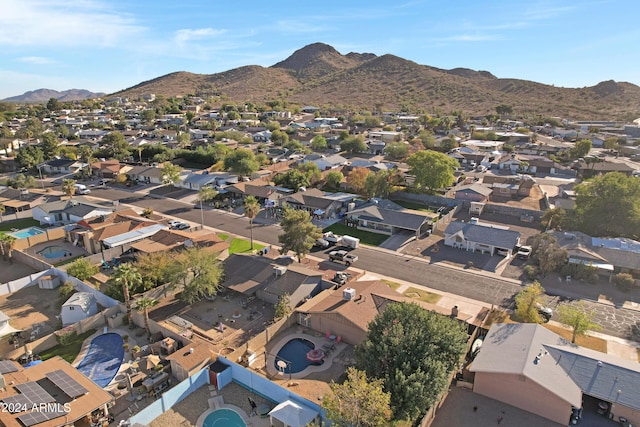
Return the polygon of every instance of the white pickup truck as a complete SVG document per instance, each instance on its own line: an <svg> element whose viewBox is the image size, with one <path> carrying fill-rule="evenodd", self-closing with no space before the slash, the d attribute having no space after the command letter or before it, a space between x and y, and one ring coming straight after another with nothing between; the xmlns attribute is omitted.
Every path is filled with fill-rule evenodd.
<svg viewBox="0 0 640 427"><path fill-rule="evenodd" d="M344 262L346 266L349 266L357 261L358 257L355 255L353 255L348 252L344 250L339 250L337 251L331 251L329 254L329 259L335 262L337 261Z"/></svg>

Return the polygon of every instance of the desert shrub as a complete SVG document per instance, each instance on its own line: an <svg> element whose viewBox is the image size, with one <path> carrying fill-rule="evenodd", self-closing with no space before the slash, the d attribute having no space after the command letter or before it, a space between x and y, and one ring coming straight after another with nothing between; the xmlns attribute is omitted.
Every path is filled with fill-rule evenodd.
<svg viewBox="0 0 640 427"><path fill-rule="evenodd" d="M623 291L627 291L631 289L635 282L635 280L631 274L627 273L617 273L614 280L616 285Z"/></svg>
<svg viewBox="0 0 640 427"><path fill-rule="evenodd" d="M538 276L539 272L539 270L537 266L533 265L526 265L523 270L523 271L525 275L529 280L533 280Z"/></svg>

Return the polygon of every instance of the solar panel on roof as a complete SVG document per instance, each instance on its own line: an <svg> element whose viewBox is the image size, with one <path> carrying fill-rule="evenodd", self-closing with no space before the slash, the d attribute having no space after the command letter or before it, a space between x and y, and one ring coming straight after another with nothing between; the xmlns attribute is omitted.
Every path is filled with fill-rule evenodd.
<svg viewBox="0 0 640 427"><path fill-rule="evenodd" d="M47 412L43 411L41 412L37 411L33 411L25 414L20 415L18 418L26 427L30 427L37 424L65 415L65 412Z"/></svg>
<svg viewBox="0 0 640 427"><path fill-rule="evenodd" d="M14 361L8 360L0 360L0 374L10 373L13 372L17 372L19 369L19 365L17 365Z"/></svg>
<svg viewBox="0 0 640 427"><path fill-rule="evenodd" d="M68 374L62 370L57 370L46 374L46 377L51 381L59 388L68 396L72 399L85 394L89 391L85 387L80 384Z"/></svg>
<svg viewBox="0 0 640 427"><path fill-rule="evenodd" d="M2 406L2 410L5 410L11 413L16 413L31 410L33 403L25 395L19 394L17 395L9 396L2 399L3 404Z"/></svg>
<svg viewBox="0 0 640 427"><path fill-rule="evenodd" d="M19 392L34 403L39 405L40 404L52 403L56 401L53 397L46 392L37 382L32 381L25 383L21 384L17 384L15 387Z"/></svg>

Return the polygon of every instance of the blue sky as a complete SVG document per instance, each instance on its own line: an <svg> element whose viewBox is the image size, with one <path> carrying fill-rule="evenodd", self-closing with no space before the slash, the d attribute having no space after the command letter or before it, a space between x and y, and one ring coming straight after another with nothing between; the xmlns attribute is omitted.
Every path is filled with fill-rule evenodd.
<svg viewBox="0 0 640 427"><path fill-rule="evenodd" d="M321 42L331 45L344 55L350 52L384 54L388 53L423 64L447 69L459 67L491 71L496 77L525 79L567 87L590 86L609 79L640 84L640 2L633 0L460 0L451 2L426 0L293 2L289 1L133 0L2 0L0 7L0 43L3 59L0 63L0 99L41 88L60 90L79 88L110 93L171 72L182 71L210 74L246 65L271 66L307 44Z"/></svg>

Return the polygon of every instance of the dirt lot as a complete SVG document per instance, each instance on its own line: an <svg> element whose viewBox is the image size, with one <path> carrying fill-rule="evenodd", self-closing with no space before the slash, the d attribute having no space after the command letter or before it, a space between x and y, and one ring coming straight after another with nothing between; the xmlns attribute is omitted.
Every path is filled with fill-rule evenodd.
<svg viewBox="0 0 640 427"><path fill-rule="evenodd" d="M37 338L47 335L57 329L61 322L55 317L59 315L61 305L60 303L58 290L53 290L41 289L35 285L7 295L0 296L0 310L10 317L10 325L17 329L31 332L33 326L40 326L37 334ZM8 344L8 340L2 340L0 343L0 354L4 354L14 348Z"/></svg>
<svg viewBox="0 0 640 427"><path fill-rule="evenodd" d="M0 256L0 283L6 283L10 281L16 280L29 275L37 272L37 270L24 264L15 261L11 263Z"/></svg>

